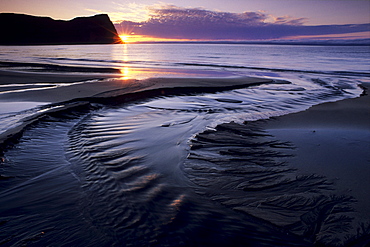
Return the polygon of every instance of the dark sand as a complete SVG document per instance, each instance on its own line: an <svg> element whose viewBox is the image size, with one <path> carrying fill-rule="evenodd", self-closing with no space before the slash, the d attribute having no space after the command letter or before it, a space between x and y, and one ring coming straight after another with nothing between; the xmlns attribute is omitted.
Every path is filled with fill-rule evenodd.
<svg viewBox="0 0 370 247"><path fill-rule="evenodd" d="M370 203L370 95L365 91L364 95L357 98L321 104L312 107L305 111L275 118L262 124L262 127L279 140L292 142L296 149L292 152L294 156L291 162L301 173L308 174L313 173L325 176L335 184L339 193L354 196L358 202L356 208L363 212L368 212ZM370 88L370 84L364 84L364 88ZM370 220L369 216L366 220Z"/></svg>
<svg viewBox="0 0 370 247"><path fill-rule="evenodd" d="M191 175L190 179L204 188L203 193L211 196L215 200L228 207L263 219L299 235L305 236L316 244L326 246L354 246L357 240L354 236L358 237L358 246L366 246L370 242L368 228L370 221L369 211L370 198L370 96L366 94L358 98L350 99L314 106L305 111L274 118L241 124L231 122L219 125L213 130L207 130L199 134L192 140L190 153L185 166Z"/></svg>

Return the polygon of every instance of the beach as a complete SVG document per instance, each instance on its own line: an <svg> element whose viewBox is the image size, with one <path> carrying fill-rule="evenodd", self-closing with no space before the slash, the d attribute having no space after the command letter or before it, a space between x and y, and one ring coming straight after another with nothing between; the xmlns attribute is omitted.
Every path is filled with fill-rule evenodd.
<svg viewBox="0 0 370 247"><path fill-rule="evenodd" d="M358 201L356 207L366 214L370 202L368 194L370 185L369 181L370 167L370 157L369 153L370 147L370 98L368 91L370 83L363 84L364 92L359 98L321 104L313 107L303 112L291 114L274 119L262 124L262 127L279 140L291 142L298 149L294 151L296 156L292 162L304 173L316 172L329 178L336 184L339 193L353 195Z"/></svg>
<svg viewBox="0 0 370 247"><path fill-rule="evenodd" d="M73 64L58 65L63 71L51 69L45 64L29 63L1 69L0 74L0 155L0 242L6 246L34 244L43 246L58 243L76 246L116 245L137 246L316 246L342 246L353 245L366 246L369 242L369 193L370 104L368 74L363 71L352 71L282 70L284 63L272 68L242 68L235 62L235 67L218 65L205 69L203 64L180 67L178 61L167 63L169 74L164 74L167 68L142 66L143 73L160 71L163 76L135 78L126 73L130 68L102 70L112 66L112 60L83 57L77 67L78 59L72 58ZM140 74L136 56L131 69ZM85 62L98 63L99 67L83 67ZM228 47L238 51L243 47ZM58 52L53 46L49 52ZM88 55L92 48L85 48ZM122 46L111 47L115 51ZM170 71L180 72L173 76ZM150 51L158 48L148 46Z"/></svg>
<svg viewBox="0 0 370 247"><path fill-rule="evenodd" d="M13 109L18 104L18 111L25 105L24 111L30 106L70 102L62 107L62 109L75 106L73 102L83 101L84 98L92 100L94 97L97 101L116 97L128 102L139 99L143 97L152 97L162 95L202 92L216 92L222 90L232 89L268 83L273 81L268 79L247 77L233 78L150 78L142 80L130 79L121 79L119 75L99 74L72 75L60 73L47 73L10 71L0 71L0 83L2 86L0 90L0 104L2 103L3 112L7 113L7 108ZM0 134L0 142L3 143L25 127L40 117L37 116L27 120L23 123ZM50 112L55 112L52 108ZM58 107L57 111L62 110ZM47 82L47 86L43 84Z"/></svg>
<svg viewBox="0 0 370 247"><path fill-rule="evenodd" d="M364 84L364 93L357 98L315 105L304 111L243 124L227 123L218 126L213 130L206 131L198 135L192 143L189 159L197 162L186 167L192 170L191 174L194 182L208 188L202 193L211 194L214 200L238 210L264 219L291 230L299 235L310 232L306 237L325 242L327 246L332 241L345 241L344 233L349 234L352 230L331 225L342 224L348 226L348 222L334 221L340 217L353 217L355 222L368 222L369 189L370 133L370 98L366 91L370 84ZM308 201L315 204L316 210L311 212L309 216L301 213L306 210L305 205ZM360 246L368 244L368 234L364 227L364 236ZM210 182L200 180L211 173L216 174ZM332 232L338 239L334 240L325 231ZM248 163L259 164L261 168L247 166ZM233 200L224 195L236 193ZM215 163L218 168L210 168L208 163ZM349 207L355 210L340 210L341 207ZM317 229L309 229L314 221ZM245 191L244 198L238 189ZM332 218L332 223L324 222ZM225 169L230 172L224 174Z"/></svg>
<svg viewBox="0 0 370 247"><path fill-rule="evenodd" d="M221 204L256 217L264 219L285 228L298 222L304 222L298 216L307 209L301 208L296 215L275 217L276 209L263 208L263 204L274 198L275 203L281 196L288 201L286 193L268 192L263 187L273 185L279 188L281 179L271 180L274 173L288 177L295 176L294 182L300 176L308 176L304 189L297 190L292 187L287 191L298 198L303 195L314 198L314 193L329 197L328 190L348 199L333 201L325 199L323 203L333 203L332 207L350 202L355 209L355 223L370 219L366 217L369 203L368 194L369 182L368 177L369 171L370 103L370 98L366 91L370 84L363 84L364 92L361 97L316 105L304 111L254 122L241 124L227 123L217 126L215 131L199 133L191 143L190 154L184 162L185 171L189 170L188 175L189 179L202 188L208 188L211 181L212 187L201 193L211 193L217 195L229 187L230 180L237 182L227 194L216 196L216 201L221 200ZM58 104L66 102L63 110L69 109L66 105L71 104L72 110L77 102L93 101L114 97L128 103L143 96L143 92L156 92L148 96L216 91L262 84L272 83L271 80L251 78L150 78L142 81L136 80L124 80L108 76L96 78L96 75L72 76L67 77L56 74L1 72L6 75L2 80L3 85L17 83L20 76L22 83L32 85L39 81L56 82L64 81L68 83L87 80L91 82L54 88L10 93L1 95L1 102L9 103L27 101L44 102ZM258 176L262 187L251 188L245 187L250 175L239 178L245 166L250 161L234 159L230 160L230 155L236 157L249 157L253 162L273 167L272 173L262 175L258 169L249 171ZM212 179L204 184L196 180L207 174L196 174L201 170L212 173L205 168L197 168L199 160L216 164L227 169L236 169L230 167L237 166L241 169L229 178L230 174L219 174L222 181ZM40 121L40 117L36 117L2 135L2 140L6 142L10 136L21 138L17 133L22 133L25 127ZM248 199L237 199L240 193L234 186L244 191L257 193L252 201ZM280 159L286 160L288 168L280 169ZM325 228L324 217L332 217L329 212L318 221ZM210 155L217 147L220 157L215 160L214 154ZM320 239L320 231L314 231L311 236L316 238ZM301 235L305 231L292 229L291 232ZM278 148L278 153L270 153L271 147ZM236 196L233 203L229 205L230 195ZM56 110L50 110L45 114L53 114ZM259 209L254 208L256 204L260 204ZM316 176L320 176L320 180L316 181ZM320 192L312 193L312 189ZM321 202L316 206L320 208Z"/></svg>
<svg viewBox="0 0 370 247"><path fill-rule="evenodd" d="M370 247L370 21L369 17L370 1L290 1L252 0L170 2L140 1L27 1L0 1L2 34L0 38L0 246L113 247Z"/></svg>
<svg viewBox="0 0 370 247"><path fill-rule="evenodd" d="M70 75L63 73L12 72L6 71L0 71L0 83L3 87L0 92L0 100L25 101L37 101L54 103L66 101L79 98L100 97L109 97L152 90L160 90L168 88L217 88L225 88L225 78L211 78L150 78L142 80L120 78L119 75L100 74ZM236 88L245 86L256 85L271 82L271 80L259 78L245 77L243 78L227 78L227 87ZM55 88L46 88L47 91L39 90L31 90L35 83L46 83L55 83ZM13 92L17 87L13 84L23 84L23 89ZM14 87L4 87L10 84ZM57 83L65 83L63 86ZM10 91L5 94L6 91Z"/></svg>

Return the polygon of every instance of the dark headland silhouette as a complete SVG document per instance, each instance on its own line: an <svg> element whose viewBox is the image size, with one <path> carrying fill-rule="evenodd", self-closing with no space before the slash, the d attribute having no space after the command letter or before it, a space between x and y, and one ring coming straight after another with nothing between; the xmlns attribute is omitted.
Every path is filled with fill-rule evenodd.
<svg viewBox="0 0 370 247"><path fill-rule="evenodd" d="M0 39L0 45L36 45L79 44L103 44L122 43L113 24L105 13L89 17L78 17L68 21L60 20L55 20L49 17L40 17L22 14L6 13L0 13L0 28L1 32Z"/></svg>

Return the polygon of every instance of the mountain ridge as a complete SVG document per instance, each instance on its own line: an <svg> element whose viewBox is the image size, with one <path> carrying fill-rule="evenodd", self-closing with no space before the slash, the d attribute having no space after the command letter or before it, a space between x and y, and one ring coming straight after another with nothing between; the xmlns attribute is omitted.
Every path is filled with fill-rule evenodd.
<svg viewBox="0 0 370 247"><path fill-rule="evenodd" d="M13 13L0 13L0 29L2 30L2 34L0 37L0 45L55 45L78 44L105 44L122 43L114 26L107 14L102 14L86 17L79 17L69 20L55 20L50 17L44 17Z"/></svg>

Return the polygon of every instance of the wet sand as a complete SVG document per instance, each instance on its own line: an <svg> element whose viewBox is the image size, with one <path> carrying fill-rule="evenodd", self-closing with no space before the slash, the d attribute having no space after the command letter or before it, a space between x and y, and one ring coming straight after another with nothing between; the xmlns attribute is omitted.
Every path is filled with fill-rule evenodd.
<svg viewBox="0 0 370 247"><path fill-rule="evenodd" d="M212 88L217 91L217 88L238 88L272 82L271 80L267 79L248 77L228 78L230 77L220 78L151 78L143 80L127 79L122 78L117 74L78 74L48 73L0 71L0 101L23 101L46 102L55 103L79 98L96 97L109 97L152 90L179 88L180 91L186 88L193 89ZM31 89L37 86L39 90L32 90L20 92L15 92L3 93L7 91L15 90L19 87L19 83L23 85L22 89ZM55 83L55 87L42 89L43 85L37 83ZM10 88L3 86L11 84ZM61 83L65 84L59 85Z"/></svg>
<svg viewBox="0 0 370 247"><path fill-rule="evenodd" d="M266 126L267 129L309 129L313 131L316 129L324 128L339 129L358 129L370 131L370 96L368 90L370 87L370 83L362 85L365 87L365 91L361 97L322 104L312 107L305 111L280 117L274 121L270 121Z"/></svg>
<svg viewBox="0 0 370 247"><path fill-rule="evenodd" d="M364 84L365 90L362 96L357 98L321 104L312 107L305 111L275 118L261 124L261 127L281 141L287 141L293 144L297 148L292 153L295 157L289 162L303 174L315 173L325 176L335 184L338 193L353 196L357 200L356 209L365 213L361 215L369 221L370 217L364 217L370 209L370 151L370 96L368 92L370 84Z"/></svg>
<svg viewBox="0 0 370 247"><path fill-rule="evenodd" d="M370 159L368 152L370 146L369 142L370 124L370 97L366 90L363 96L356 98L322 104L312 107L305 111L276 118L258 123L262 128L283 141L289 141L298 147L297 156L298 163L307 171L316 170L323 171L324 175L334 176L339 167L343 167L350 163L352 167L362 168L368 171ZM267 79L247 77L235 78L152 78L144 80L124 79L115 74L77 74L6 71L0 71L0 102L5 107L17 102L35 102L54 103L84 98L106 98L118 96L123 97L128 94L146 91L155 91L160 94L169 89L176 93L187 92L187 90L198 92L210 88L216 91L220 88L236 88L273 82ZM56 84L56 87L43 89L43 85L38 83ZM21 89L32 89L27 91L16 91L22 83ZM315 164L325 163L325 166L313 165L313 160ZM364 88L370 88L370 84L364 84ZM368 191L362 191L364 197ZM363 174L365 179L368 172ZM364 182L370 180L366 178ZM14 90L14 92L5 92Z"/></svg>
<svg viewBox="0 0 370 247"><path fill-rule="evenodd" d="M266 239L268 234L256 228L261 219L267 226L282 231L283 236L294 243L296 235L304 243L321 243L334 242L337 236L344 243L344 233L356 234L357 222L368 222L367 216L369 201L368 197L370 185L368 180L370 156L368 151L370 147L370 97L366 94L358 98L323 104L312 107L306 111L270 119L244 124L228 123L217 126L215 130L206 131L197 135L191 142L189 154L182 167L185 176L196 185L196 193L201 196L207 195L212 203L219 202L224 207L230 209L232 213L246 218L235 224L248 224ZM153 92L157 95L163 95L223 90L273 82L271 80L256 78L155 78L144 80L123 80L114 75L100 74L83 74L69 75L53 73L9 72L1 71L0 76L0 103L21 102L32 102L55 103L81 99L64 104L64 108L87 104L83 99L95 100L115 97L124 98L134 93L138 98L142 92ZM343 223L352 212L347 205L352 205L352 196L357 200L355 207L358 221L353 222L353 229L348 231ZM66 133L72 136L75 144L88 143L80 140L81 134L79 128L75 128L75 136L66 126ZM32 119L5 135L6 139L40 117L36 114ZM103 134L110 130L116 136L121 127L116 129L102 125ZM22 84L22 88L34 90L3 93L15 89L20 86L8 84ZM44 86L40 82L51 84L56 83L57 87L39 90ZM344 225L342 232L330 232L336 227ZM51 138L52 145L64 145ZM34 143L34 138L25 138L26 142ZM154 176L152 184L157 184L158 177ZM102 214L102 223L107 220L106 214ZM102 180L101 173L96 173L97 179ZM95 150L96 143L92 142L91 150ZM54 128L50 128L51 133L57 134ZM134 190L134 197L138 197L138 191ZM76 146L77 151L86 150ZM215 217L207 216L207 219L218 219ZM284 233L292 234L287 238ZM338 220L329 220L337 216ZM286 164L280 160L288 160ZM30 150L27 145L24 150ZM121 208L123 203L117 203ZM364 87L370 88L367 83Z"/></svg>
<svg viewBox="0 0 370 247"><path fill-rule="evenodd" d="M339 246L351 246L355 243L362 247L369 243L369 232L365 229L369 226L370 162L370 96L365 93L362 97L313 106L306 111L273 118L240 124L231 122L219 125L213 130L208 130L198 134L191 144L190 154L185 164L190 180L203 188L202 194L211 195L212 199L241 212L258 217L306 238L319 245L331 246L334 242ZM369 88L368 84L363 86ZM233 195L231 199L228 195Z"/></svg>
<svg viewBox="0 0 370 247"><path fill-rule="evenodd" d="M113 104L127 102L144 98L163 95L206 92L212 92L230 89L239 88L273 82L272 80L260 78L247 77L203 78L152 78L141 80L122 78L119 74L85 73L36 72L14 71L10 71L0 70L0 113L13 114L14 110L28 110L37 106L41 106L55 103L59 104L56 108L52 106L48 109L27 118L23 119L4 132L0 133L0 147L6 145L7 140L12 138L22 131L27 126L36 121L45 114L85 105L93 101L108 101Z"/></svg>
<svg viewBox="0 0 370 247"><path fill-rule="evenodd" d="M53 103L71 100L77 98L90 97L103 92L129 87L127 86L136 80L113 80L108 80L118 76L119 75L101 74L79 74L27 72L11 71L0 71L0 85L2 86L0 89L0 101L12 101L17 102L22 101L45 102ZM34 88L38 90L33 90L13 92L4 92L7 91L17 90L21 85L23 89L30 89ZM48 85L44 85L46 82ZM9 87L4 86L9 85Z"/></svg>

